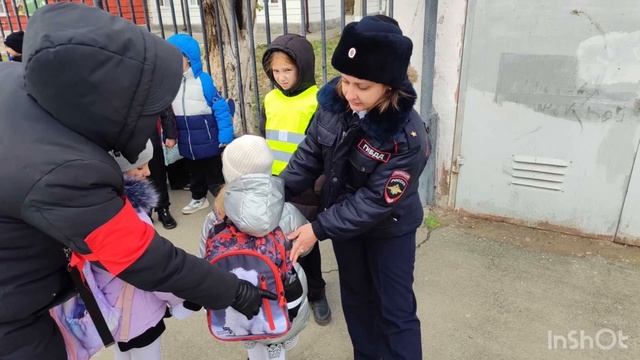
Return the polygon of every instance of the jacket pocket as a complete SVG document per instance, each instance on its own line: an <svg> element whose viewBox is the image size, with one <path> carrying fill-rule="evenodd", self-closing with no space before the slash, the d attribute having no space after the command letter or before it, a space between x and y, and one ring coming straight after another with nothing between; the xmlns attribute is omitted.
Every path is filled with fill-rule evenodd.
<svg viewBox="0 0 640 360"><path fill-rule="evenodd" d="M347 184L348 192L354 192L359 188L365 186L369 178L377 166L379 162L368 158L358 152L355 148L350 154L349 159L346 182Z"/></svg>
<svg viewBox="0 0 640 360"><path fill-rule="evenodd" d="M321 144L325 146L330 147L334 144L335 140L336 140L337 134L327 129L320 125L318 125L318 130L317 141Z"/></svg>

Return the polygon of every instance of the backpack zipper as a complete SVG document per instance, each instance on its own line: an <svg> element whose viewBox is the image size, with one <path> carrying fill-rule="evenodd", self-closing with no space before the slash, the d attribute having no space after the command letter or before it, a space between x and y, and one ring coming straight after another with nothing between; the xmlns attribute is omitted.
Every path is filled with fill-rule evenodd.
<svg viewBox="0 0 640 360"><path fill-rule="evenodd" d="M273 317L271 310L271 306L269 301L266 297L262 299L263 303L264 308L265 306L265 311L268 323L271 330L272 331L276 330L275 329L275 325ZM260 289L268 291L267 286L266 280L265 276L261 274L260 277Z"/></svg>

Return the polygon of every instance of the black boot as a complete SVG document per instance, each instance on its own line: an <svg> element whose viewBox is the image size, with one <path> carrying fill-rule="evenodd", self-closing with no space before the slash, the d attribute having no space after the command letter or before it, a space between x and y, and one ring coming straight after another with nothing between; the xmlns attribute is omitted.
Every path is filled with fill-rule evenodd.
<svg viewBox="0 0 640 360"><path fill-rule="evenodd" d="M326 295L325 295L323 290L322 295L318 300L310 301L310 303L313 313L314 319L316 323L323 326L329 324L331 320L331 310L327 301Z"/></svg>
<svg viewBox="0 0 640 360"><path fill-rule="evenodd" d="M158 208L156 210L158 214L158 218L159 220L162 224L165 229L172 229L176 227L177 223L170 213L168 208Z"/></svg>

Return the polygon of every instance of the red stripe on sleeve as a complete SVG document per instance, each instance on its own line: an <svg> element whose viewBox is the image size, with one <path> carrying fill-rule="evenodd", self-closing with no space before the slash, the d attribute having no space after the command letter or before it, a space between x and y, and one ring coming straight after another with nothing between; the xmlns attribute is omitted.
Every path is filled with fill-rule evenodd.
<svg viewBox="0 0 640 360"><path fill-rule="evenodd" d="M141 255L145 252L155 235L155 231L153 227L140 219L129 201L125 198L125 203L122 209L111 219L106 223L96 229L87 236L86 242L93 253L82 256L87 260L100 262L112 275L116 276L123 271L140 258Z"/></svg>

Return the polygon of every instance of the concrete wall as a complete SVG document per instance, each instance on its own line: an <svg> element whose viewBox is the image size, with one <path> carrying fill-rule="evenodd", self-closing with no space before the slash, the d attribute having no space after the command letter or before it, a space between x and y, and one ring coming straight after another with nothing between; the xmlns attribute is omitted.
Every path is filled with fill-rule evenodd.
<svg viewBox="0 0 640 360"><path fill-rule="evenodd" d="M453 155L465 158L457 179L455 206L468 211L520 220L535 226L552 226L610 237L615 235L627 191L640 133L640 113L637 100L640 93L638 13L636 0L619 0L612 4L594 0L539 0L535 2L524 0L471 0L467 20L457 122L456 144Z"/></svg>

